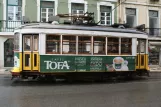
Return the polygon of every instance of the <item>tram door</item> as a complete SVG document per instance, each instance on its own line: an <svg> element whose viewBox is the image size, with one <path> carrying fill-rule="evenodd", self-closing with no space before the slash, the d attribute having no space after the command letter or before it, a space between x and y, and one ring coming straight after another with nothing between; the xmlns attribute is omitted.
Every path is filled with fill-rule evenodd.
<svg viewBox="0 0 161 107"><path fill-rule="evenodd" d="M38 52L39 36L37 35L23 35L23 52L22 50L23 57L22 61L23 65L23 70L26 71L37 71L39 70L38 57Z"/></svg>
<svg viewBox="0 0 161 107"><path fill-rule="evenodd" d="M137 42L137 54L136 65L136 69L146 69L148 60L147 57L146 50L147 52L146 47L146 40L144 39L138 39Z"/></svg>

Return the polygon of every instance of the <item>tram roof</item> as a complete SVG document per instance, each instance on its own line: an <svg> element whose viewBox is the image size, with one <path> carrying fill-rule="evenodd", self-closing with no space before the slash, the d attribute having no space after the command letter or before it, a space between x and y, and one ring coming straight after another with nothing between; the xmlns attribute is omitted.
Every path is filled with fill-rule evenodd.
<svg viewBox="0 0 161 107"><path fill-rule="evenodd" d="M144 32L138 31L135 29L131 29L127 28L129 29L124 28L126 29L116 28L111 27L99 26L91 26L75 25L71 25L59 24L55 25L57 24L43 23L31 23L29 24L25 24L20 26L15 29L15 30L20 29L34 29L32 28L39 29L59 29L74 30L78 30L93 31L97 31L108 32L112 32L127 33L141 34L145 34L146 36L146 33Z"/></svg>

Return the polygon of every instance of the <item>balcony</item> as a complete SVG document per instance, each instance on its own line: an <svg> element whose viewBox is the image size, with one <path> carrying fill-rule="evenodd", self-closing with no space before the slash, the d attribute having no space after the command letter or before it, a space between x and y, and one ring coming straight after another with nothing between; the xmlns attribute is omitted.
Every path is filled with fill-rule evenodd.
<svg viewBox="0 0 161 107"><path fill-rule="evenodd" d="M22 23L22 21L10 21L4 20L0 20L0 32L12 32L15 30L13 29L21 25Z"/></svg>
<svg viewBox="0 0 161 107"><path fill-rule="evenodd" d="M156 37L161 36L161 28L145 28L146 32L148 33L150 37Z"/></svg>

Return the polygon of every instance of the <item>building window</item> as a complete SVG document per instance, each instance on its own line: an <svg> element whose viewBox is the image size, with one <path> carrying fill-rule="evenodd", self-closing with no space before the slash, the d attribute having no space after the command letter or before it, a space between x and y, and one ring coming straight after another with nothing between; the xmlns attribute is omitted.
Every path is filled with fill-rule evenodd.
<svg viewBox="0 0 161 107"><path fill-rule="evenodd" d="M76 54L76 36L63 36L63 54Z"/></svg>
<svg viewBox="0 0 161 107"><path fill-rule="evenodd" d="M104 37L94 37L93 41L94 40L93 46L94 44L93 48L94 54L98 54L105 55L106 53L105 52L106 38Z"/></svg>
<svg viewBox="0 0 161 107"><path fill-rule="evenodd" d="M108 38L108 43L107 41L108 47L107 46L108 50L109 51L107 51L110 56L110 54L114 55L112 54L117 55L119 54L119 38Z"/></svg>
<svg viewBox="0 0 161 107"><path fill-rule="evenodd" d="M136 9L132 8L126 8L126 23L131 27L133 27L137 25L136 13Z"/></svg>
<svg viewBox="0 0 161 107"><path fill-rule="evenodd" d="M46 38L46 53L49 54L60 54L60 36L58 35L59 36L55 35L47 35Z"/></svg>
<svg viewBox="0 0 161 107"><path fill-rule="evenodd" d="M87 37L79 36L78 39L78 53L81 54L91 54L91 37Z"/></svg>
<svg viewBox="0 0 161 107"><path fill-rule="evenodd" d="M22 0L8 0L7 3L7 7L8 15L7 19L13 21L21 21L22 17Z"/></svg>
<svg viewBox="0 0 161 107"><path fill-rule="evenodd" d="M53 1L41 1L41 21L44 22L48 22L49 15L50 16L54 16L55 14L54 10L55 12L55 2Z"/></svg>
<svg viewBox="0 0 161 107"><path fill-rule="evenodd" d="M84 13L84 4L80 3L71 3L71 13L74 15L83 15Z"/></svg>
<svg viewBox="0 0 161 107"><path fill-rule="evenodd" d="M152 35L157 35L155 36L159 35L159 30L155 28L159 28L159 20L158 15L159 17L158 12L159 11L149 10L149 26L150 30L149 28L149 34Z"/></svg>
<svg viewBox="0 0 161 107"><path fill-rule="evenodd" d="M128 38L121 38L121 54L124 55L124 54L127 55L131 55L132 53L132 39Z"/></svg>
<svg viewBox="0 0 161 107"><path fill-rule="evenodd" d="M102 6L101 4L100 9L100 13L101 25L111 25L112 21L112 16L111 12L112 8L111 6Z"/></svg>

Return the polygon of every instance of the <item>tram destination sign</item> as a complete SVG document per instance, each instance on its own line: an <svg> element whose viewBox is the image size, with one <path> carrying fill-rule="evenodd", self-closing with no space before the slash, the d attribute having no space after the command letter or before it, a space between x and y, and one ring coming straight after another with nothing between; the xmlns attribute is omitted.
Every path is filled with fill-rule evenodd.
<svg viewBox="0 0 161 107"><path fill-rule="evenodd" d="M135 57L133 56L97 56L66 56L48 55L41 55L40 58L40 72L48 73L57 72L97 72L120 71L134 71L135 69Z"/></svg>

